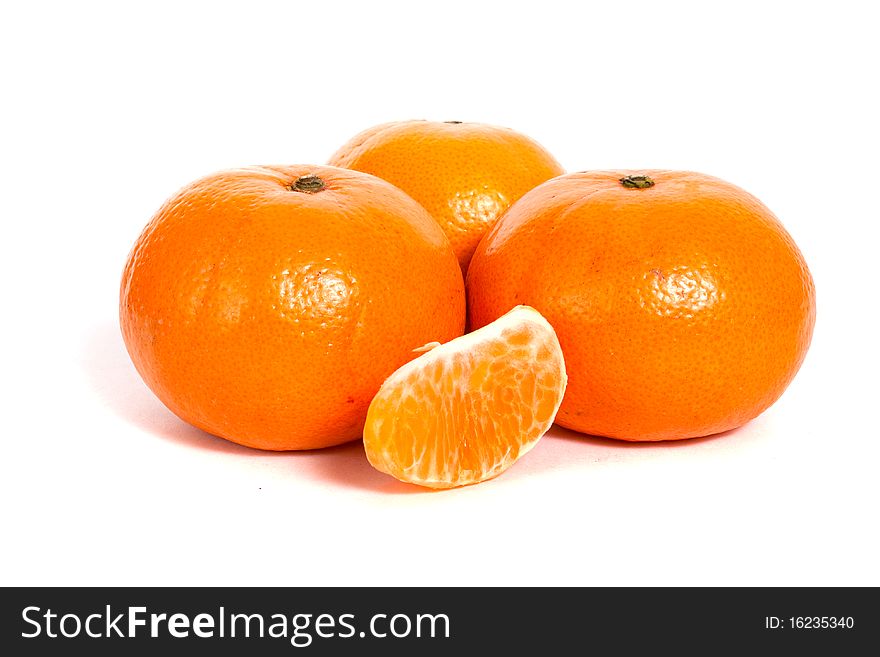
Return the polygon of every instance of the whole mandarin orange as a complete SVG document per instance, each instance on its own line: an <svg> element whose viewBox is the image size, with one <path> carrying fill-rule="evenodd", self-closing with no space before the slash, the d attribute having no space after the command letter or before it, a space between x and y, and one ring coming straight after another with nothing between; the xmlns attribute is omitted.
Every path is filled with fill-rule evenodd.
<svg viewBox="0 0 880 657"><path fill-rule="evenodd" d="M670 440L709 435L738 427L764 411L782 394L798 370L810 344L815 318L815 286L802 254L777 218L757 199L736 186L704 174L669 171L600 171L569 174L544 183L521 198L483 239L472 261L468 278L469 319L474 328L485 325L519 304L529 304L543 314L557 331L570 380L556 421L561 425L584 433L636 441Z"/></svg>
<svg viewBox="0 0 880 657"><path fill-rule="evenodd" d="M444 233L421 206L394 186L371 175L327 166L269 166L223 171L189 185L164 204L137 240L124 271L121 288L120 318L123 335L133 362L149 387L178 417L213 434L244 445L271 450L312 449L360 438L369 404L386 377L417 354L412 350L431 341L448 341L464 332L465 302L461 271Z"/></svg>
<svg viewBox="0 0 880 657"><path fill-rule="evenodd" d="M479 240L505 210L523 194L537 185L564 172L558 162L537 142L510 129L477 123L412 120L379 125L358 134L332 156L330 164L377 175L399 187L424 206L443 228L465 273Z"/></svg>

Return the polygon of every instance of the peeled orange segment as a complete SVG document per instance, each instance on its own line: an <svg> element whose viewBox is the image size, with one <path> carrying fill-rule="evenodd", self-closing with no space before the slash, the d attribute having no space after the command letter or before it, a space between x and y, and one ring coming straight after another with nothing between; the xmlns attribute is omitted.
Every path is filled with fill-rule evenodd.
<svg viewBox="0 0 880 657"><path fill-rule="evenodd" d="M428 350L393 373L381 387L369 407L364 433L365 450L371 465L399 480L433 488L448 488L477 483L500 474L534 446L551 425L563 398L567 380L562 352L554 329L535 309L521 305L479 330L440 345L428 344L415 351Z"/></svg>

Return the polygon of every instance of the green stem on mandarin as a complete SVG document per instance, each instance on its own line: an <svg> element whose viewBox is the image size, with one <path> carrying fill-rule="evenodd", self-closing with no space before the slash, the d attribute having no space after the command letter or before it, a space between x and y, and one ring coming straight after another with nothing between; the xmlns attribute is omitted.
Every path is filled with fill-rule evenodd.
<svg viewBox="0 0 880 657"><path fill-rule="evenodd" d="M618 180L624 188L631 189L646 189L655 185L655 182L649 177L645 175L628 175Z"/></svg>
<svg viewBox="0 0 880 657"><path fill-rule="evenodd" d="M291 191L295 191L307 193L316 193L321 191L326 187L324 182L320 177L310 174L298 178L293 182L289 188Z"/></svg>

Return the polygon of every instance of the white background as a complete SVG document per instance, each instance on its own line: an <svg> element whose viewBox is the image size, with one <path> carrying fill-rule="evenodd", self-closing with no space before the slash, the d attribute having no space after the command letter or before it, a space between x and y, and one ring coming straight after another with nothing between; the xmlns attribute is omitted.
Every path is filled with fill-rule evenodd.
<svg viewBox="0 0 880 657"><path fill-rule="evenodd" d="M878 526L878 237L880 185L877 84L878 19L871 3L513 2L371 2L212 3L5 3L0 16L2 247L2 435L0 583L142 585L469 584L880 585ZM371 470L358 443L313 453L263 454L209 436L176 420L146 389L127 358L117 326L118 282L130 245L161 202L184 183L218 169L264 163L321 163L355 132L379 122L413 118L478 121L510 126L539 140L569 169L658 167L700 170L735 182L763 199L792 232L812 269L818 288L818 321L810 355L786 395L760 418L733 434L675 444L633 445L595 439L554 428L527 457L495 481L451 492L421 492Z"/></svg>

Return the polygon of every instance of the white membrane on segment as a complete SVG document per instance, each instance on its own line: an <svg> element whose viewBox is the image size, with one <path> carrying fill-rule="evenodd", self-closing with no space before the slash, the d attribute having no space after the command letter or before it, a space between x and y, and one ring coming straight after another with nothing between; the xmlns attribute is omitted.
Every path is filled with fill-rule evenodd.
<svg viewBox="0 0 880 657"><path fill-rule="evenodd" d="M404 365L389 377L381 387L377 397L389 386L398 386L409 392L410 385L406 380L416 371L429 368L434 362L450 359L456 354L468 352L478 345L502 339L505 330L527 326L536 331L548 332L553 338L561 367L562 389L550 419L545 426L541 425L539 433L531 440L521 445L517 455L517 460L533 448L550 427L562 401L567 383L564 361L554 330L547 320L534 309L527 306L517 306L497 320L480 329L454 339L444 344L433 342L413 350L426 352ZM449 483L439 472L440 462L434 462L430 472L426 475L409 481L427 486L447 487ZM494 472L477 481L492 477L507 469L513 463L505 457L497 465ZM383 449L383 460L390 460L390 455ZM373 464L383 471L390 472L377 464ZM414 459L414 463L422 460L422 457Z"/></svg>
<svg viewBox="0 0 880 657"><path fill-rule="evenodd" d="M534 309L528 306L522 305L515 307L500 318L481 328L442 344L434 342L429 343L412 351L416 352L426 350L422 355L408 362L388 377L382 387L401 378L405 378L413 372L436 360L440 360L449 355L468 351L473 347L485 341L489 341L501 335L504 329L530 323L538 325L548 330L555 336L555 331L546 319Z"/></svg>

